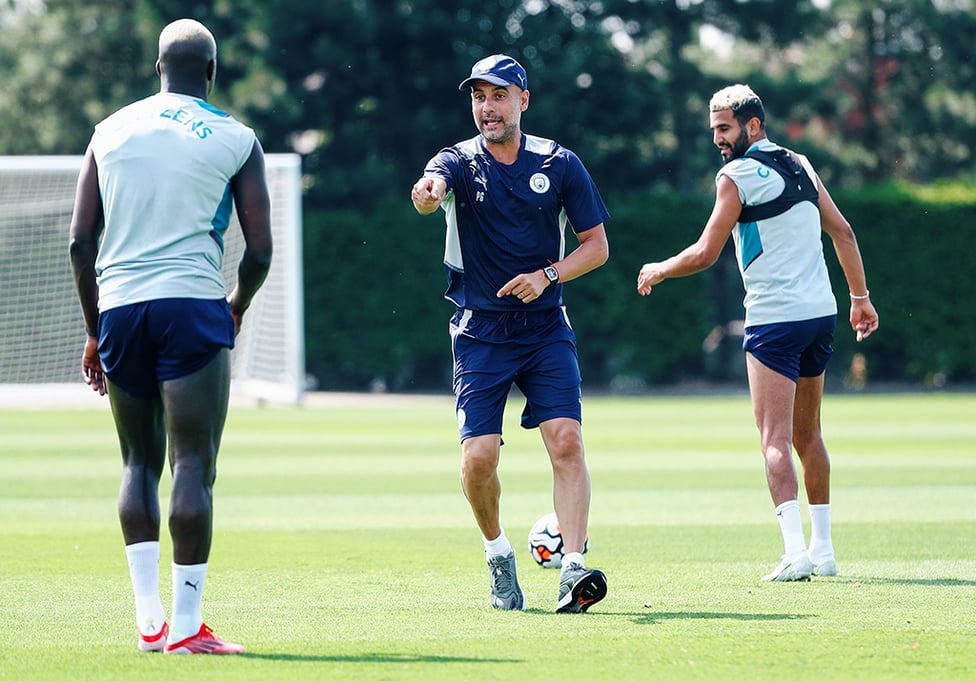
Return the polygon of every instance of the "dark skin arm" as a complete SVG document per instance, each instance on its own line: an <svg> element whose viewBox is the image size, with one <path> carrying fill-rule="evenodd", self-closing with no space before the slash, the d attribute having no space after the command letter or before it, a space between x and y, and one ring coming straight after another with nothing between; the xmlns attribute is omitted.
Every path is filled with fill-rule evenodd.
<svg viewBox="0 0 976 681"><path fill-rule="evenodd" d="M235 323L236 331L240 331L242 318L253 298L264 281L270 268L273 247L272 242L269 193L266 183L264 153L260 144L255 140L251 155L230 183L245 243L245 250L238 267L237 285L227 298Z"/></svg>
<svg viewBox="0 0 976 681"><path fill-rule="evenodd" d="M98 304L98 293L95 271L95 261L98 250L98 240L104 225L101 197L98 185L98 173L91 147L86 152L76 188L76 193L70 228L69 255L76 289L82 309L87 335L82 362L83 377L86 383L102 396L106 393L106 383L97 350Z"/></svg>

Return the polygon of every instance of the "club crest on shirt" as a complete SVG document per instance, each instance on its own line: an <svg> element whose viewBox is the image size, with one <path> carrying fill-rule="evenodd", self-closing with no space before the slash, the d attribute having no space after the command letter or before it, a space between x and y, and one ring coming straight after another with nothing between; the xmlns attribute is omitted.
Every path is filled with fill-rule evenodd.
<svg viewBox="0 0 976 681"><path fill-rule="evenodd" d="M550 187L550 179L543 173L539 172L532 175L529 180L529 185L533 192L540 194L546 193Z"/></svg>

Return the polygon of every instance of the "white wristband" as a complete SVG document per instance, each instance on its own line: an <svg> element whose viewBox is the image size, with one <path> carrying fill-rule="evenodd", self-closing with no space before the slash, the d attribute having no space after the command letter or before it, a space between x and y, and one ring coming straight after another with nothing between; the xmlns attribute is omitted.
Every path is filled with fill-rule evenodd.
<svg viewBox="0 0 976 681"><path fill-rule="evenodd" d="M866 300L868 299L870 295L870 291L868 291L863 295L856 295L852 293L849 294L851 299L854 300Z"/></svg>

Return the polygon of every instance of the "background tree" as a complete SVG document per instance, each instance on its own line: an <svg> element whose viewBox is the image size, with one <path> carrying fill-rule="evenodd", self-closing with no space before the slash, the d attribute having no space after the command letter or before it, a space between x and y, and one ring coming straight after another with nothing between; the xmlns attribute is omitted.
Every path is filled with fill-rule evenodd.
<svg viewBox="0 0 976 681"><path fill-rule="evenodd" d="M123 0L90 3L83 0L61 0L46 7L40 4L8 0L0 3L0 72L3 85L0 89L0 116L5 121L0 128L0 154L46 154L83 152L94 123L110 113L135 92L148 91L156 82L153 66L156 44L146 41L145 31L150 29L143 14L130 2Z"/></svg>
<svg viewBox="0 0 976 681"><path fill-rule="evenodd" d="M770 137L807 154L834 191L884 182L972 181L976 127L976 80L969 52L976 36L972 0L799 0L793 4L766 0L496 0L329 0L0 0L0 154L81 154L95 122L117 108L158 89L153 67L159 28L173 19L191 15L212 27L219 44L219 69L212 101L254 127L268 151L303 154L307 363L324 388L363 388L374 382L396 389L442 388L449 380L444 331L450 310L439 294L444 288L442 224L416 217L407 198L408 188L437 149L475 134L467 97L455 88L475 60L492 52L507 52L526 64L534 97L523 121L526 131L556 139L580 154L610 205L611 263L567 288L587 366L598 381L671 381L691 377L727 378L741 355L732 341L720 339L728 321L741 318L741 284L728 254L708 275L663 287L656 305L637 308L631 298L634 273L643 260L694 240L708 212L719 161L706 126L708 95L730 82L749 82L768 104ZM965 353L940 352L950 367L965 376ZM871 239L870 230L891 225L858 225L859 237ZM703 339L717 339L719 351L702 351ZM647 353L646 338L655 338L655 354Z"/></svg>

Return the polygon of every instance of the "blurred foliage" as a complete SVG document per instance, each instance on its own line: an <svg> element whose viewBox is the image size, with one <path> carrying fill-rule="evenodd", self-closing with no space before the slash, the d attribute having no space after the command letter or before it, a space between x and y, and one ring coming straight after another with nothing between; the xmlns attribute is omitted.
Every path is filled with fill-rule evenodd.
<svg viewBox="0 0 976 681"><path fill-rule="evenodd" d="M869 187L835 196L846 216L855 227L875 305L881 316L880 331L862 345L856 345L845 321L847 307L842 295L848 290L835 257L830 259L830 246L825 246L840 306L834 373L848 367L855 351L868 355L872 378L890 381L909 381L938 387L947 383L976 381L976 358L972 340L976 335L976 316L970 292L976 289L976 269L972 264L971 240L976 238L976 201L972 200L973 187L943 186L907 192L893 186ZM966 201L958 201L959 196L971 197Z"/></svg>
<svg viewBox="0 0 976 681"><path fill-rule="evenodd" d="M901 289L898 248L912 244L914 294L899 295L897 324L885 321L871 348L883 348L885 377L920 380L934 371L972 380L972 363L938 329L943 307L918 293L927 290L965 291L973 276L959 261L966 249L949 247L972 209L976 140L976 67L969 55L976 36L975 0L800 0L790 3L767 0L453 0L0 0L0 154L81 154L95 122L120 106L157 90L154 64L158 31L169 21L189 15L209 25L218 40L219 69L212 101L255 128L268 152L297 152L303 155L307 348L308 368L325 388L364 388L376 380L396 389L441 388L449 383L448 305L440 300L443 222L420 219L409 204L408 189L437 149L475 134L466 94L456 89L476 59L493 52L511 53L527 67L533 99L522 121L526 131L558 140L581 155L610 205L611 263L566 288L587 380L622 388L666 381L737 378L742 355L722 333L728 320L741 319L741 284L730 257L699 277L670 282L646 302L635 297L633 280L642 261L667 255L697 237L712 202L714 173L720 161L707 130L706 102L713 91L731 82L749 82L767 103L769 137L809 155L858 230L872 287L885 315L885 292ZM974 318L969 300L963 318Z"/></svg>
<svg viewBox="0 0 976 681"><path fill-rule="evenodd" d="M613 210L610 261L600 269L565 285L564 296L577 337L586 386L630 393L657 385L708 382L744 384L744 360L741 350L742 286L730 242L715 266L696 276L665 281L646 299L636 294L636 274L643 262L668 256L698 238L713 198L655 191L612 193L606 197ZM921 192L886 183L833 193L836 201L855 228L867 271L873 301L881 316L881 330L858 345L848 322L847 286L829 238L825 237L825 254L839 307L834 359L828 367L828 381L840 387L857 353L866 357L869 381L938 386L976 381L976 355L971 351L976 323L970 291L976 290L976 269L972 268L970 243L976 238L976 206L970 186L934 185ZM438 297L446 282L438 257L443 245L443 223L439 217L419 218L407 201L378 207L398 229L375 232L353 211L315 211L305 219L312 234L330 234L330 238L310 239L306 257L307 346L309 370L328 388L366 389L374 382L398 391L442 389L451 383L447 325L452 307Z"/></svg>

